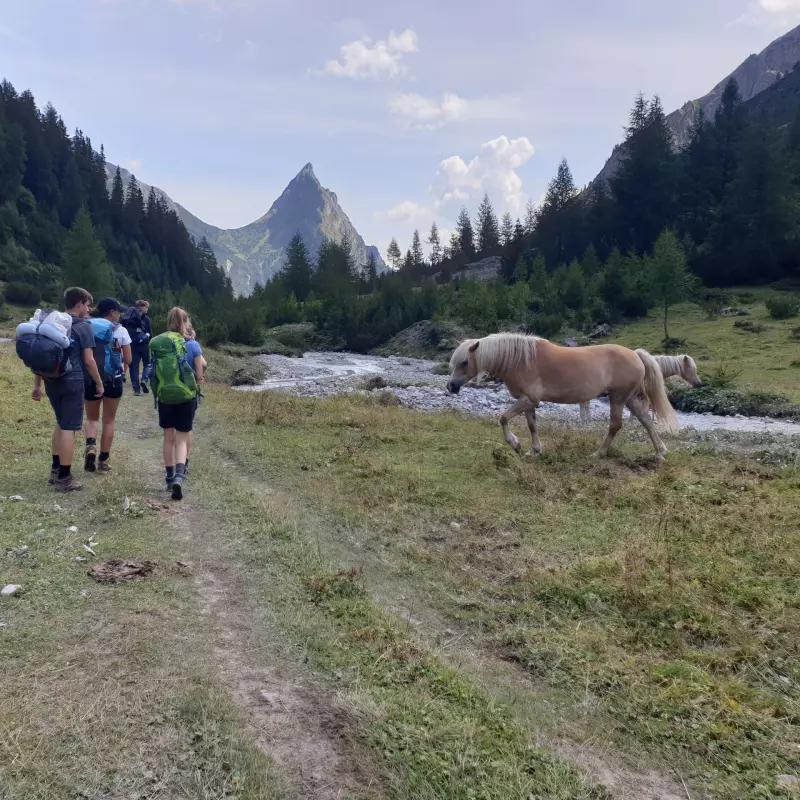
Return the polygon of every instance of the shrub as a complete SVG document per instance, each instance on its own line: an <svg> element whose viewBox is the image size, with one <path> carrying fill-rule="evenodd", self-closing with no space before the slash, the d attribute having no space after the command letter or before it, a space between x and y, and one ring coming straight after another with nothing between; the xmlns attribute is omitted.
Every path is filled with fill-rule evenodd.
<svg viewBox="0 0 800 800"><path fill-rule="evenodd" d="M767 328L764 324L758 323L754 323L748 320L736 320L733 325L734 328L753 333L761 333L767 330Z"/></svg>
<svg viewBox="0 0 800 800"><path fill-rule="evenodd" d="M5 289L5 299L9 302L22 305L28 305L40 303L41 295L39 288L25 283L7 283Z"/></svg>
<svg viewBox="0 0 800 800"><path fill-rule="evenodd" d="M227 342L229 333L227 325L223 322L216 320L205 326L202 326L198 334L204 345L210 347L214 347L220 344Z"/></svg>
<svg viewBox="0 0 800 800"><path fill-rule="evenodd" d="M791 334L794 339L799 339L800 341L800 326L797 326L792 329Z"/></svg>
<svg viewBox="0 0 800 800"><path fill-rule="evenodd" d="M795 295L776 295L771 296L766 299L765 304L770 315L775 319L787 319L796 316L800 311L800 299Z"/></svg>
<svg viewBox="0 0 800 800"><path fill-rule="evenodd" d="M766 416L796 420L800 419L800 406L783 396L764 392L745 392L705 385L697 388L681 387L669 389L670 400L677 410L700 413L710 413L730 416L738 414L745 416Z"/></svg>
<svg viewBox="0 0 800 800"><path fill-rule="evenodd" d="M738 371L731 368L727 359L723 359L706 375L705 384L714 388L724 389L730 387L741 374L741 370Z"/></svg>
<svg viewBox="0 0 800 800"><path fill-rule="evenodd" d="M729 292L717 290L710 290L703 293L698 302L701 309L706 313L709 318L714 318L724 308L732 305L732 296Z"/></svg>
<svg viewBox="0 0 800 800"><path fill-rule="evenodd" d="M563 316L559 314L534 314L527 323L526 328L528 332L547 339L555 338L561 330L565 321Z"/></svg>

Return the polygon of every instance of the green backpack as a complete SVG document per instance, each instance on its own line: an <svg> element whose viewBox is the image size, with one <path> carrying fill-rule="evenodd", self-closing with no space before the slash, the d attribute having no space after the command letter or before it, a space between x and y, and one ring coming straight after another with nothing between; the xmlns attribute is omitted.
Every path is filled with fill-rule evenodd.
<svg viewBox="0 0 800 800"><path fill-rule="evenodd" d="M151 369L154 400L169 405L175 405L189 402L197 396L198 390L194 372L188 361L184 337L176 333L166 332L151 339L149 346L152 363Z"/></svg>

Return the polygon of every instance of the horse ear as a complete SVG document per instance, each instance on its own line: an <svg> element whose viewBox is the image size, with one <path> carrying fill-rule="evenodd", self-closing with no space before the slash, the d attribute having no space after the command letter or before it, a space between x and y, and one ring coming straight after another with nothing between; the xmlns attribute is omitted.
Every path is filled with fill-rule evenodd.
<svg viewBox="0 0 800 800"><path fill-rule="evenodd" d="M480 343L481 342L477 341L469 347L469 351L470 353L474 353L478 348Z"/></svg>

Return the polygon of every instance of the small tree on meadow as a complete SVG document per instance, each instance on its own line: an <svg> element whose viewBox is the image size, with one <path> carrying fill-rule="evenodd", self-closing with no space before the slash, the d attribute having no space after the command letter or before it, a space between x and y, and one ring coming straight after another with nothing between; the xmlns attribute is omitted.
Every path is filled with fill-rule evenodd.
<svg viewBox="0 0 800 800"><path fill-rule="evenodd" d="M650 261L650 289L656 304L663 308L665 347L670 347L670 339L668 331L668 313L671 306L687 299L694 285L694 278L688 271L685 253L674 231L666 228L660 235L655 243Z"/></svg>

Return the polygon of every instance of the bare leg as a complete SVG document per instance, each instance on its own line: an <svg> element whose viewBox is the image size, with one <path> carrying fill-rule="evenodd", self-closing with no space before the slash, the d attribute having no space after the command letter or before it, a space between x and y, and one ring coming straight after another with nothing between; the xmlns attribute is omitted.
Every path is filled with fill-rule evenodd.
<svg viewBox="0 0 800 800"><path fill-rule="evenodd" d="M96 439L98 434L100 415L101 400L93 400L85 402L86 419L84 429L86 438Z"/></svg>
<svg viewBox="0 0 800 800"><path fill-rule="evenodd" d="M509 422L514 418L521 414L536 408L526 396L517 400L514 405L505 411L500 418L500 423L504 433L504 437L509 446L519 454L521 450L519 439L509 430Z"/></svg>
<svg viewBox="0 0 800 800"><path fill-rule="evenodd" d="M656 455L659 460L663 460L664 455L669 451L660 438L650 417L642 401L635 395L625 404L633 416L635 416L647 431L650 437L652 443L656 451Z"/></svg>
<svg viewBox="0 0 800 800"><path fill-rule="evenodd" d="M101 445L101 452L109 453L113 443L115 432L115 420L120 400L117 398L107 398L103 400L103 415Z"/></svg>
<svg viewBox="0 0 800 800"><path fill-rule="evenodd" d="M175 431L175 445L174 443L175 461L176 464L185 464L188 454L189 441L190 437L190 432L181 432Z"/></svg>
<svg viewBox="0 0 800 800"><path fill-rule="evenodd" d="M622 426L622 420L623 404L613 398L610 403L610 420L609 429L606 437L596 455L604 457L607 456L611 445L616 435Z"/></svg>
<svg viewBox="0 0 800 800"><path fill-rule="evenodd" d="M59 455L61 466L71 466L73 461L77 432L75 431L64 430L57 428L53 436L54 448L54 454Z"/></svg>
<svg viewBox="0 0 800 800"><path fill-rule="evenodd" d="M532 440L532 451L526 455L534 457L539 456L541 452L541 447L537 431L536 414L535 410L526 412L525 412L525 414Z"/></svg>
<svg viewBox="0 0 800 800"><path fill-rule="evenodd" d="M176 432L174 428L164 429L163 454L165 467L174 467L176 462L175 459L175 448Z"/></svg>

